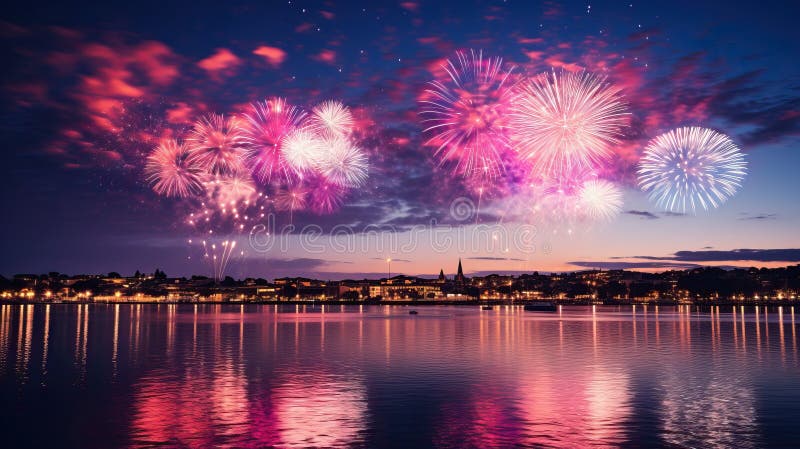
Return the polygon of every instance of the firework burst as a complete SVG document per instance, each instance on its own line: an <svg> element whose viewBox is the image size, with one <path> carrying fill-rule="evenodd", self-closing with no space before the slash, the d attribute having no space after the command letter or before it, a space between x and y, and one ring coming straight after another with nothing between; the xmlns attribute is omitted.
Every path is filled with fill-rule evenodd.
<svg viewBox="0 0 800 449"><path fill-rule="evenodd" d="M286 177L290 176L281 154L283 142L287 135L300 128L307 114L299 108L288 104L284 98L272 98L265 101L252 103L249 110L244 116L247 123L245 130L246 143L245 158L252 171L254 177L261 183L269 182L272 177L276 172Z"/></svg>
<svg viewBox="0 0 800 449"><path fill-rule="evenodd" d="M537 171L549 174L556 174L594 166L608 159L611 153L610 144L616 143L621 132L627 121L627 115L619 90L613 86L606 83L606 79L587 73L554 72L542 74L523 83L517 89L511 106L510 121L512 142L522 158L530 160Z"/></svg>
<svg viewBox="0 0 800 449"><path fill-rule="evenodd" d="M348 140L340 136L336 136L325 140L325 144L327 151L317 164L319 170L325 177L329 181L340 186L348 188L353 188L361 186L366 180L368 176L368 161L362 150Z"/></svg>
<svg viewBox="0 0 800 449"><path fill-rule="evenodd" d="M713 130L699 127L684 127L670 131L655 138L646 147L638 169L638 184L657 205L671 211L684 212L688 210L695 211L699 205L705 210L717 207L738 191L746 174L746 163L742 153L729 137Z"/></svg>
<svg viewBox="0 0 800 449"><path fill-rule="evenodd" d="M449 78L430 82L420 103L425 132L433 134L427 144L436 147L435 154L441 163L453 162L455 172L467 177L479 176L491 179L503 171L503 156L510 148L508 134L504 120L508 103L509 79L513 69L503 70L502 58L484 58L482 52L457 52L455 60L448 60L443 66Z"/></svg>
<svg viewBox="0 0 800 449"><path fill-rule="evenodd" d="M209 198L223 213L229 210L236 210L236 207L242 205L249 205L256 195L256 188L251 177L241 174L236 174L231 176L217 177L212 181L207 183L206 189L209 195Z"/></svg>
<svg viewBox="0 0 800 449"><path fill-rule="evenodd" d="M584 183L580 189L578 196L580 210L585 214L587 218L600 221L609 221L618 215L622 208L623 201L620 189L613 183L603 180L591 180Z"/></svg>
<svg viewBox="0 0 800 449"><path fill-rule="evenodd" d="M282 146L283 148L282 155L288 166L300 177L314 170L317 165L325 156L327 149L322 138L310 128L303 128L294 131L287 135L283 141Z"/></svg>
<svg viewBox="0 0 800 449"><path fill-rule="evenodd" d="M154 191L160 195L183 198L203 192L202 175L203 171L198 165L196 159L186 146L174 140L170 139L163 142L148 156L145 167L145 174L147 179L151 184Z"/></svg>
<svg viewBox="0 0 800 449"><path fill-rule="evenodd" d="M306 187L300 183L296 185L289 185L278 188L274 196L274 203L276 210L288 212L290 223L293 223L293 215L295 211L302 210L307 207L309 193Z"/></svg>
<svg viewBox="0 0 800 449"><path fill-rule="evenodd" d="M343 136L347 136L351 133L354 122L353 115L348 107L338 101L326 101L314 107L310 120L310 126L317 132L324 135Z"/></svg>
<svg viewBox="0 0 800 449"><path fill-rule="evenodd" d="M237 116L226 117L221 114L208 114L196 122L187 140L190 148L200 164L213 173L232 173L241 169L243 160L243 152L246 141L243 123Z"/></svg>
<svg viewBox="0 0 800 449"><path fill-rule="evenodd" d="M322 176L317 176L308 180L306 185L308 193L307 202L311 211L319 215L331 214L341 206L347 193L347 189L341 186L332 183Z"/></svg>

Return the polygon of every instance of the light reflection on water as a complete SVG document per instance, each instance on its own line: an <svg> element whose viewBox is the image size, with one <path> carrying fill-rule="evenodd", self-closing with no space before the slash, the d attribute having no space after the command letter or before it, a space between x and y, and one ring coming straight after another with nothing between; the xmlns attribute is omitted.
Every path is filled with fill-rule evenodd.
<svg viewBox="0 0 800 449"><path fill-rule="evenodd" d="M7 447L454 447L781 447L793 444L800 435L795 423L800 417L800 391L795 308L714 307L703 311L687 306L564 307L554 314L526 312L519 307L503 306L487 312L474 307L418 307L419 315L408 315L409 307L367 306L141 305L0 305L0 427L11 439Z"/></svg>

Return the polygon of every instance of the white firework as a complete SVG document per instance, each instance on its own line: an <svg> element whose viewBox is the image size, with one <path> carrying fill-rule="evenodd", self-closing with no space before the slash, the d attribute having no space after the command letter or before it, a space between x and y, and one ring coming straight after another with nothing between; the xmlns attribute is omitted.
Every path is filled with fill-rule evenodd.
<svg viewBox="0 0 800 449"><path fill-rule="evenodd" d="M315 169L325 155L326 149L324 142L312 129L304 128L290 132L284 139L282 145L282 156L288 166L301 176Z"/></svg>
<svg viewBox="0 0 800 449"><path fill-rule="evenodd" d="M318 161L318 168L328 181L343 187L353 188L361 186L366 180L368 176L368 159L362 150L348 140L340 136L336 136L325 140L325 145L327 149L322 158Z"/></svg>
<svg viewBox="0 0 800 449"><path fill-rule="evenodd" d="M649 198L659 206L671 211L681 212L694 211L700 206L705 210L718 207L737 192L746 173L746 162L742 153L729 137L710 129L699 127L683 127L672 130L657 137L650 142L645 150L637 171L639 187L648 194Z"/></svg>
<svg viewBox="0 0 800 449"><path fill-rule="evenodd" d="M584 183L579 192L579 203L581 211L589 218L595 220L609 221L619 214L622 208L623 202L622 194L619 188L614 184L608 181L598 179L588 181Z"/></svg>
<svg viewBox="0 0 800 449"><path fill-rule="evenodd" d="M553 72L542 74L518 85L511 105L510 124L512 143L523 158L531 161L536 171L549 175L553 175L596 166L609 158L611 154L610 145L617 142L620 134L627 121L627 114L619 89L606 82L605 77L599 77L586 72Z"/></svg>
<svg viewBox="0 0 800 449"><path fill-rule="evenodd" d="M354 121L353 116L349 108L339 101L332 100L321 103L314 108L310 117L311 127L320 134L338 136L347 136L351 134Z"/></svg>

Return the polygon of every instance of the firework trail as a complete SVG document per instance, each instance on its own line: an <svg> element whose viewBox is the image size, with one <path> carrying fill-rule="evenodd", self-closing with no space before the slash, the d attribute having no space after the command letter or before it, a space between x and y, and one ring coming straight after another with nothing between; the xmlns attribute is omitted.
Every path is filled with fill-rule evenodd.
<svg viewBox="0 0 800 449"><path fill-rule="evenodd" d="M614 184L608 181L599 180L590 180L584 183L581 188L578 195L580 208L582 212L587 218L599 221L609 221L618 215L622 208L623 201L620 189Z"/></svg>
<svg viewBox="0 0 800 449"><path fill-rule="evenodd" d="M247 125L244 133L246 140L245 158L252 171L254 178L261 183L266 183L270 181L273 175L277 173L288 179L292 174L287 168L282 156L283 140L291 133L301 127L306 117L306 113L299 108L288 104L284 98L272 98L261 102L256 102L250 105L249 111L244 114Z"/></svg>
<svg viewBox="0 0 800 449"><path fill-rule="evenodd" d="M368 176L368 161L366 156L361 149L354 145L350 140L340 136L333 136L325 140L324 144L327 150L317 162L317 167L323 176L331 182L342 187L351 188L359 187L364 184Z"/></svg>
<svg viewBox="0 0 800 449"><path fill-rule="evenodd" d="M548 175L556 175L578 169L593 167L607 160L611 152L609 145L617 142L622 129L626 125L627 117L619 89L606 83L606 79L586 73L554 72L540 75L520 84L515 90L510 116L511 138L515 148L523 158L531 161L535 170Z"/></svg>
<svg viewBox="0 0 800 449"><path fill-rule="evenodd" d="M637 172L639 187L659 206L671 211L682 212L689 210L693 212L700 206L705 210L717 207L738 191L746 174L746 163L742 153L729 137L713 130L699 127L684 127L670 131L655 138L646 147Z"/></svg>
<svg viewBox="0 0 800 449"><path fill-rule="evenodd" d="M457 52L455 60L449 60L443 66L449 78L443 81L437 80L430 82L420 103L422 120L426 127L424 131L433 135L426 144L436 146L435 155L441 163L454 162L454 171L466 177L477 176L490 179L503 172L503 158L510 148L505 119L510 90L509 78L514 68L504 70L501 58L484 58L482 52Z"/></svg>
<svg viewBox="0 0 800 449"><path fill-rule="evenodd" d="M215 281L218 282L224 279L226 270L235 252L236 244L236 240L225 240L219 245L213 243L209 245L204 239L202 243L204 251L204 259L211 265ZM239 255L243 255L243 251L241 251Z"/></svg>
<svg viewBox="0 0 800 449"><path fill-rule="evenodd" d="M240 170L243 166L244 147L247 142L244 130L243 121L235 116L226 117L220 114L209 114L198 120L187 138L187 142L193 154L197 159L198 163L212 173L233 173Z"/></svg>
<svg viewBox="0 0 800 449"><path fill-rule="evenodd" d="M321 135L346 137L351 134L354 122L353 116L349 108L338 101L326 101L314 107L310 120L310 126L316 132Z"/></svg>
<svg viewBox="0 0 800 449"><path fill-rule="evenodd" d="M172 139L161 142L147 158L145 169L146 178L155 192L163 196L183 198L202 193L204 189L202 182L203 170L199 167L195 158L186 146Z"/></svg>

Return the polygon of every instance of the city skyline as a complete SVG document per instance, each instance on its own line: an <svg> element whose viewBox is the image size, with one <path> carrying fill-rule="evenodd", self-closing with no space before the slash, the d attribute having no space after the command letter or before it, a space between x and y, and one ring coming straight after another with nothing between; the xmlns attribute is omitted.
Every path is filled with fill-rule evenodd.
<svg viewBox="0 0 800 449"><path fill-rule="evenodd" d="M132 9L110 4L92 9L54 5L14 6L5 11L0 26L7 60L13 61L2 89L3 133L2 173L8 218L3 220L0 274L57 272L122 272L158 267L176 276L215 272L199 242L236 241L237 251L222 270L234 277L299 275L323 278L374 276L387 272L434 276L458 256L469 262L468 274L577 271L592 268L656 271L704 266L775 267L800 263L800 203L796 201L800 102L796 66L781 49L799 37L789 20L793 5L777 16L764 4L726 8L724 3L626 4L546 3L541 5L500 2L467 4L412 2L341 6L320 2L233 6L218 12L215 4L202 2L187 8L147 4ZM503 59L504 69L527 73L594 73L619 87L631 120L611 148L613 156L598 176L616 183L622 204L614 219L591 222L527 211L532 201L502 189L477 188L441 161L425 130L425 93L446 62L461 53ZM161 141L183 135L204 113L245 114L251 103L278 96L308 111L334 98L352 111L353 133L369 164L368 177L348 180L357 183L335 207L317 209L320 197L279 209L281 189L259 184L276 241L267 252L253 245L254 222L235 232L227 222L211 237L186 219L206 206L156 194L144 168L148 157ZM638 161L651 139L683 126L703 126L727 134L742 151L748 167L740 188L717 208L675 212L652 202L636 183ZM360 251L339 250L335 241L321 242L319 252L297 244L301 231L317 225L324 236L341 227ZM410 250L377 249L363 232L372 226L386 232L382 237ZM471 245L476 232L505 232L502 245ZM441 235L463 245L440 249L430 242L443 226L449 229ZM531 227L525 245L516 245L506 238L525 225ZM286 235L276 231L289 224L297 228Z"/></svg>

